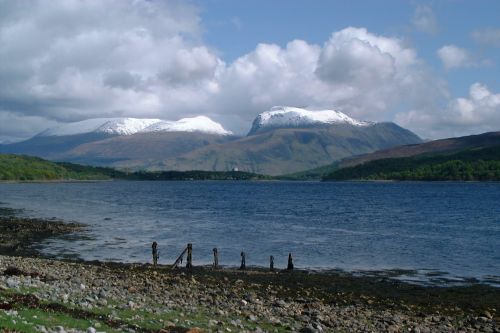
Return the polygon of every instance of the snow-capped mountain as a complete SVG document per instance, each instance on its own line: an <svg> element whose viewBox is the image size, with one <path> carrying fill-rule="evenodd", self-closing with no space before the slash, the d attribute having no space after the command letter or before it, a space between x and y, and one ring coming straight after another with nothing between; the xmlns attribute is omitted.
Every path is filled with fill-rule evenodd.
<svg viewBox="0 0 500 333"><path fill-rule="evenodd" d="M258 115L254 121L251 129L249 135L271 129L282 128L304 127L308 127L316 125L343 124L358 126L368 126L374 124L370 122L360 121L352 118L341 112L333 110L309 110L301 108L285 106L275 106L269 111L264 112Z"/></svg>
<svg viewBox="0 0 500 333"><path fill-rule="evenodd" d="M225 130L222 125L204 116L189 118L184 118L177 121L169 121L158 119L119 118L99 118L64 124L45 130L37 136L64 136L91 133L103 133L113 135L130 135L138 133L161 132L199 132L211 134L226 135L231 135L232 132Z"/></svg>

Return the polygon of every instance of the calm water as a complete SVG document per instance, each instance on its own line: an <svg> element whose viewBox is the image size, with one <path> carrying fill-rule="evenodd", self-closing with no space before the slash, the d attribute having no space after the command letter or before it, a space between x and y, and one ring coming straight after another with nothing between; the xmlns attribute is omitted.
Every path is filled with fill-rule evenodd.
<svg viewBox="0 0 500 333"><path fill-rule="evenodd" d="M278 182L106 182L100 183L23 184L0 184L0 200L4 206L26 209L23 214L40 217L54 217L86 223L91 226L84 239L70 241L50 240L43 245L47 254L59 256L76 256L87 259L145 262L150 260L150 244L154 239L159 243L160 263L172 263L188 242L193 242L193 264L209 264L212 259L212 247L219 247L220 264L232 266L238 265L242 249L247 253L247 265L268 266L269 255L274 255L276 267L285 267L288 252L293 252L295 266L306 268L357 270L383 270L400 269L417 271L410 274L402 273L401 278L430 280L474 278L500 286L500 183L346 183Z"/></svg>

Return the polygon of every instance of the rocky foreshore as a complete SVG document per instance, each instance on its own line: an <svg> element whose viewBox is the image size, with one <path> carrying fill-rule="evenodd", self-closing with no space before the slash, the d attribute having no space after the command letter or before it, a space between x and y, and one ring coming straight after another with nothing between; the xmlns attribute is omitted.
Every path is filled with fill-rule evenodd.
<svg viewBox="0 0 500 333"><path fill-rule="evenodd" d="M315 273L297 270L272 272L260 270L213 269L209 267L200 267L175 269L167 266L92 262L79 262L41 258L33 245L48 237L56 237L81 230L83 225L16 217L10 211L0 215L0 272L0 331L11 332L193 332L500 332L497 324L500 302L500 289L480 284L445 287L427 287L408 284L385 277L354 276L344 272Z"/></svg>
<svg viewBox="0 0 500 333"><path fill-rule="evenodd" d="M31 332L116 332L299 332L498 332L496 305L499 293L495 288L477 292L494 293L489 301L471 292L467 296L467 288L434 290L426 292L425 288L411 287L392 282L378 282L378 294L354 287L356 283L371 283L363 280L353 282L350 287L342 276L317 276L300 272L241 272L232 270L214 271L208 268L189 270L128 264L80 263L24 257L0 256L0 328ZM331 280L314 288L307 282L310 278L315 282ZM413 297L394 297L398 290L401 294L413 292ZM442 293L442 297L436 297L435 293Z"/></svg>

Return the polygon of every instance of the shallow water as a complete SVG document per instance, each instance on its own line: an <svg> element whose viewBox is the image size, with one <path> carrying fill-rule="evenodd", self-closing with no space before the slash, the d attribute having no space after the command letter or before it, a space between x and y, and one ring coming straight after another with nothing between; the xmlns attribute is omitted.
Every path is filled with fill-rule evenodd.
<svg viewBox="0 0 500 333"><path fill-rule="evenodd" d="M172 263L188 242L193 243L193 264L211 264L213 247L218 247L220 264L238 266L241 250L247 253L247 265L268 266L269 255L274 255L276 267L285 267L288 253L292 251L295 267L318 269L340 269L349 271L382 270L408 281L433 281L437 283L475 279L500 286L500 183L428 183L406 182L389 183L353 182L128 182L29 184L0 184L0 201L5 206L25 209L24 214L39 217L54 217L86 223L92 226L83 240L49 240L42 245L46 254L62 257L133 262L150 261L150 244L154 239L159 243L160 263Z"/></svg>

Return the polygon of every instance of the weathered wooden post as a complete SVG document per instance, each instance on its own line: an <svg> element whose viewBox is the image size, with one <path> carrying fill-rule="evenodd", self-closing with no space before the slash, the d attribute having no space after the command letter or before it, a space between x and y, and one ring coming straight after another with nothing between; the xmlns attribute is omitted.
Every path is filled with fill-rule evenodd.
<svg viewBox="0 0 500 333"><path fill-rule="evenodd" d="M241 261L240 270L245 270L246 268L245 252L242 251L241 254Z"/></svg>
<svg viewBox="0 0 500 333"><path fill-rule="evenodd" d="M158 262L159 256L159 254L157 248L157 243L155 240L152 244L152 248L153 266L155 266L156 267Z"/></svg>
<svg viewBox="0 0 500 333"><path fill-rule="evenodd" d="M188 243L187 248L187 259L186 268L192 268L192 244L190 243Z"/></svg>
<svg viewBox="0 0 500 333"><path fill-rule="evenodd" d="M274 271L274 256L271 255L270 258L270 271Z"/></svg>
<svg viewBox="0 0 500 333"><path fill-rule="evenodd" d="M289 253L288 260L287 270L293 270L294 268L293 261L291 253Z"/></svg>
<svg viewBox="0 0 500 333"><path fill-rule="evenodd" d="M213 247L215 248L211 251L214 251L214 265L213 263L214 269L220 268L219 267L219 252L218 252L216 247Z"/></svg>

